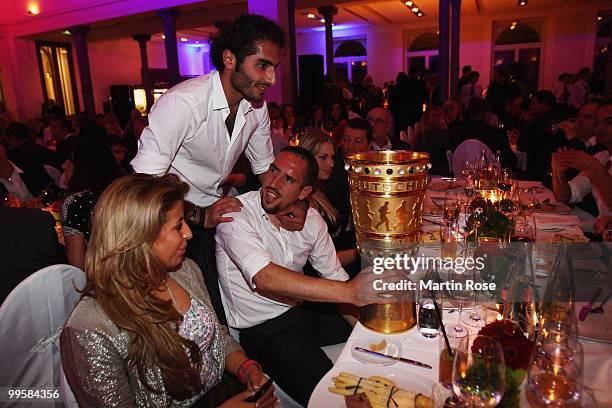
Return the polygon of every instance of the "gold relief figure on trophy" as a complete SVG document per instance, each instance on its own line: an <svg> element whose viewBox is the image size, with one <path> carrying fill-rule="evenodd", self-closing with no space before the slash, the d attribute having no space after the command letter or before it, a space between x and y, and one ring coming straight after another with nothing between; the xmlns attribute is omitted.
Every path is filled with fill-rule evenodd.
<svg viewBox="0 0 612 408"><path fill-rule="evenodd" d="M364 200L364 204L362 208L360 210L360 222L362 226L366 229L373 230L372 225L373 218L374 213L372 213L370 208L370 204L368 200Z"/></svg>
<svg viewBox="0 0 612 408"><path fill-rule="evenodd" d="M389 205L389 201L385 201L385 203L380 207L378 211L379 213L379 218L380 222L375 226L375 229L378 230L380 226L384 224L387 232L391 231L389 223L388 214L390 214Z"/></svg>
<svg viewBox="0 0 612 408"><path fill-rule="evenodd" d="M408 204L406 200L402 200L401 204L396 210L396 217L399 221L392 227L397 230L399 226L403 230L407 230L412 222L412 218L410 215L410 210Z"/></svg>

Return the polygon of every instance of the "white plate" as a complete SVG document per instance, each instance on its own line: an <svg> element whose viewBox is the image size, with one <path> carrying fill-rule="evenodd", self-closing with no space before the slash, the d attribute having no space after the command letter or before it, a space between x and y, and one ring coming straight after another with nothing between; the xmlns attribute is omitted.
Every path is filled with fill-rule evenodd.
<svg viewBox="0 0 612 408"><path fill-rule="evenodd" d="M308 406L310 408L345 408L346 406L343 396L332 393L327 389L334 386L332 377L336 376L341 372L347 372L364 377L368 377L376 375L386 377L393 381L396 385L403 389L419 393L431 397L431 389L434 383L434 379L429 379L394 367L366 364L355 362L337 363L321 380L317 385L311 396Z"/></svg>
<svg viewBox="0 0 612 408"><path fill-rule="evenodd" d="M351 354L358 360L366 363L370 363L382 365L394 365L397 361L388 358L376 356L376 355L361 351L355 350L355 347L360 347L369 350L371 344L378 344L383 340L379 337L362 337L357 339L352 343ZM389 338L384 338L387 344L385 348L375 351L394 357L401 356L401 345L396 341Z"/></svg>

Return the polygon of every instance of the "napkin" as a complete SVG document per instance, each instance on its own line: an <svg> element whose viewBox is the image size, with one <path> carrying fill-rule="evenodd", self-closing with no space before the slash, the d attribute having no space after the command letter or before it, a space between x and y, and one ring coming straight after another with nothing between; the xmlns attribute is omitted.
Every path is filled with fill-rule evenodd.
<svg viewBox="0 0 612 408"><path fill-rule="evenodd" d="M464 180L451 180L435 179L429 182L428 187L430 190L439 191L448 191L458 189L462 189L464 185Z"/></svg>
<svg viewBox="0 0 612 408"><path fill-rule="evenodd" d="M577 227L581 224L579 220L576 216L570 215L563 215L552 213L536 213L535 216L536 222L536 226L538 230L547 231L545 230L551 231L562 230L568 228Z"/></svg>

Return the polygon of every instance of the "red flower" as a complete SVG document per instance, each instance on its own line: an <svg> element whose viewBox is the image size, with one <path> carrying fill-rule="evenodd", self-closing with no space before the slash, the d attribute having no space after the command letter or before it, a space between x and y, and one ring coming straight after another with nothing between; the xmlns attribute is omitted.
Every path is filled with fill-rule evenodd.
<svg viewBox="0 0 612 408"><path fill-rule="evenodd" d="M482 328L478 334L492 338L498 341L501 345L504 352L504 356L505 364L513 370L521 369L526 370L533 350L533 342L529 341L519 330L514 330L512 335L506 328L506 323L503 319L491 323ZM472 347L477 347L476 342Z"/></svg>

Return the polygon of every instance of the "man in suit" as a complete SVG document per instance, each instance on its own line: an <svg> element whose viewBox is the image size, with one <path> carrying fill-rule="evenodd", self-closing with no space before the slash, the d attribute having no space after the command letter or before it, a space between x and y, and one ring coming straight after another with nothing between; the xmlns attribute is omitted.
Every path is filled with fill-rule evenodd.
<svg viewBox="0 0 612 408"><path fill-rule="evenodd" d="M487 118L489 111L487 103L482 99L475 98L471 100L467 110L467 121L450 129L451 135L451 149L454 151L459 144L469 139L476 139L484 143L494 154L499 150L501 154L501 166L513 168L516 166L516 156L511 149L505 132L499 128L488 123Z"/></svg>
<svg viewBox="0 0 612 408"><path fill-rule="evenodd" d="M0 225L2 225L2 234L0 238L0 258L2 262L2 285L0 285L0 304L21 281L36 271L47 266L59 263L66 263L64 248L59 244L55 228L55 222L50 213L38 209L18 208L6 208L0 207Z"/></svg>
<svg viewBox="0 0 612 408"><path fill-rule="evenodd" d="M394 128L394 136L399 139L400 131L406 131L408 126L412 126L421 119L423 108L423 104L428 102L428 92L426 83L417 76L416 66L410 68L410 78L403 72L398 73L396 79L396 85L392 87L389 92L389 109L395 119Z"/></svg>
<svg viewBox="0 0 612 408"><path fill-rule="evenodd" d="M408 150L411 148L407 143L395 138L391 137L393 121L391 113L387 110L381 107L375 107L370 110L367 115L367 120L372 128L373 137L371 143L371 150L375 150L379 151L386 150Z"/></svg>

